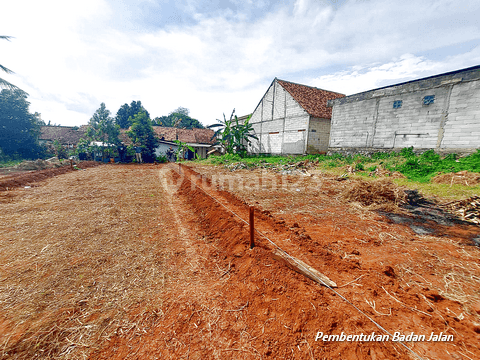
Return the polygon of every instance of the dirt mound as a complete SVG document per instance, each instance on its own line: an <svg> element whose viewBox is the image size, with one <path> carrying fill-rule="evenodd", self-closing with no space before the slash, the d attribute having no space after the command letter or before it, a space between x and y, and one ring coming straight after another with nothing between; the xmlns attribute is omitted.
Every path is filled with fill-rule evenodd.
<svg viewBox="0 0 480 360"><path fill-rule="evenodd" d="M6 176L0 180L0 191L6 191L13 188L25 186L31 186L31 184L44 180L48 178L63 174L68 172L73 171L70 165L66 165L61 167L48 168L41 170L25 173L16 174L8 176ZM84 169L102 164L97 162L91 161L84 161L76 164L77 169ZM24 166L44 166L39 164L44 160L37 160L30 163L36 163L39 161L38 165L32 164L28 164Z"/></svg>
<svg viewBox="0 0 480 360"><path fill-rule="evenodd" d="M48 161L40 159L36 159L38 160L32 161L26 160L15 166L14 169L19 170L25 171L38 170L42 170L50 168L59 167L63 165L57 161L56 162Z"/></svg>
<svg viewBox="0 0 480 360"><path fill-rule="evenodd" d="M456 173L450 173L438 175L432 178L432 182L437 183L448 184L452 185L453 184L457 184L469 186L474 186L480 184L480 173L476 173L465 171L461 171Z"/></svg>
<svg viewBox="0 0 480 360"><path fill-rule="evenodd" d="M358 202L364 206L389 205L397 206L406 202L407 196L403 188L397 186L390 179L383 179L376 181L367 181L359 179L352 181L352 184L341 194L346 200Z"/></svg>

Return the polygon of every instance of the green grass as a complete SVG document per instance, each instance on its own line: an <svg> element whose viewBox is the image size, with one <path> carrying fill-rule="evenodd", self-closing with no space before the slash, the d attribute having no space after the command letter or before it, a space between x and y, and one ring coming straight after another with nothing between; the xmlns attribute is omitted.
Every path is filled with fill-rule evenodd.
<svg viewBox="0 0 480 360"><path fill-rule="evenodd" d="M4 161L0 162L0 168L3 168L15 166L21 163L24 160L11 160L7 161Z"/></svg>
<svg viewBox="0 0 480 360"><path fill-rule="evenodd" d="M355 168L356 171L363 172L371 172L380 167L392 172L397 171L401 173L411 180L424 183L430 182L431 178L439 174L454 172L465 170L472 172L480 172L480 149L468 156L464 157L459 157L455 154L451 154L443 157L431 150L427 151L420 155L416 155L411 148L405 148L400 152L376 153L370 156L358 155L354 155L344 156L339 154L327 155L285 156L270 156L266 155L258 156L248 156L243 158L237 155L228 154L221 156L214 156L201 162L218 165L238 162L242 162L252 167L263 166L270 164L274 165L298 162L308 159L312 161L319 160L318 168L326 170L340 168L349 165Z"/></svg>
<svg viewBox="0 0 480 360"><path fill-rule="evenodd" d="M221 156L214 156L200 162L205 164L224 165L240 162L245 163L248 168L262 167L266 168L284 164L289 164L306 160L318 161L317 169L333 175L340 175L344 173L347 165L351 166L357 171L354 177L366 177L377 168L385 169L391 172L397 171L404 175L407 179L396 179L395 182L399 185L418 190L426 196L436 196L455 199L478 195L480 191L480 186L469 186L431 183L431 179L436 175L467 170L466 171L480 173L480 149L468 156L460 157L455 154L451 154L443 157L431 150L418 155L413 152L413 148L406 148L399 152L381 152L375 153L370 156L358 155L345 156L340 154L326 155L286 156L264 155L253 155L242 158L238 155L229 154Z"/></svg>
<svg viewBox="0 0 480 360"><path fill-rule="evenodd" d="M407 179L394 179L395 183L400 186L404 186L410 189L415 189L419 191L423 196L428 197L438 197L453 200L457 200L471 197L480 194L480 185L473 186L469 186L456 184L445 184L431 183L419 182Z"/></svg>

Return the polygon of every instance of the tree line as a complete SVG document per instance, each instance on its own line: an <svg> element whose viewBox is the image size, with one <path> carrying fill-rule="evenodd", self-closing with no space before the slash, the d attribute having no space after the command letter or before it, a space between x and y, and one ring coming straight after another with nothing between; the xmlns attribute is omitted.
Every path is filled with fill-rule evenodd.
<svg viewBox="0 0 480 360"><path fill-rule="evenodd" d="M120 129L129 129L125 131L132 141L133 145L142 147L147 161L154 158L154 150L157 144L153 126L175 127L188 129L205 127L199 121L189 116L189 110L183 107L179 107L166 116L157 117L152 120L149 113L140 101L133 101L129 104L126 103L120 107L114 117L103 102L90 119L88 129L84 137L78 143L76 152L90 153L96 150L102 152L102 157L112 156L113 146L96 146L91 143L100 143L121 146ZM56 155L60 157L66 157L70 155L58 142L54 142L53 147L49 148L39 143L40 127L46 125L39 113L31 113L29 109L30 104L27 100L27 93L16 87L1 89L0 96L0 162L15 160L43 158ZM131 146L127 151L132 152Z"/></svg>
<svg viewBox="0 0 480 360"><path fill-rule="evenodd" d="M102 158L111 156L124 146L119 138L120 133L120 129L128 129L126 133L132 143L124 150L129 157L133 155L136 148L141 148L144 160L148 162L155 160L155 149L158 145L158 141L152 126L174 127L187 129L198 128L204 128L200 121L189 116L189 109L180 107L171 112L168 116L157 117L152 120L149 113L139 101L133 101L129 104L125 103L119 109L115 117L111 117L111 112L108 110L103 102L89 121L89 126L85 137L80 140L77 146L77 152L89 154L93 152L102 151Z"/></svg>

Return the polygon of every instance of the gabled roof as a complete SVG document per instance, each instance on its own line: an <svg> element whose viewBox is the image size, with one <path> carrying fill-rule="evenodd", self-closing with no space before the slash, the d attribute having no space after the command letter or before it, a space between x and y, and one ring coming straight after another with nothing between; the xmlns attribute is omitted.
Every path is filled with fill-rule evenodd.
<svg viewBox="0 0 480 360"><path fill-rule="evenodd" d="M65 126L41 126L39 140L49 141L53 141L58 140L62 144L75 144L84 136L86 131L86 127L77 128Z"/></svg>
<svg viewBox="0 0 480 360"><path fill-rule="evenodd" d="M345 97L345 95L338 93L317 88L285 81L275 78L280 85L311 115L315 117L331 119L332 109L327 106L327 101L338 98Z"/></svg>
<svg viewBox="0 0 480 360"><path fill-rule="evenodd" d="M189 129L182 129L167 127L153 126L154 131L159 138L167 141L171 141L178 140L182 142L188 143L211 144L215 142L212 138L214 134L214 131L210 129L201 129L197 128Z"/></svg>
<svg viewBox="0 0 480 360"><path fill-rule="evenodd" d="M215 140L211 140L214 134L214 131L210 129L200 129L196 128L192 129L180 129L171 127L167 127L153 126L153 129L158 138L163 140L172 142L176 140L186 143L209 144L214 144ZM131 143L130 138L124 133L127 131L122 129L120 137L123 142L127 145Z"/></svg>

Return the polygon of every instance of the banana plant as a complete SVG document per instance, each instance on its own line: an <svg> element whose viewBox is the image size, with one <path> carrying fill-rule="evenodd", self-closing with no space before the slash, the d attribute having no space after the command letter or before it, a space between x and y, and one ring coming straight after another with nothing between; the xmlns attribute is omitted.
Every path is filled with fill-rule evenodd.
<svg viewBox="0 0 480 360"><path fill-rule="evenodd" d="M208 126L208 128L218 128L211 139L216 138L217 140L216 144L221 145L225 152L229 154L238 154L243 157L247 154L247 150L246 145L250 144L252 139L258 140L258 136L254 135L254 130L252 126L249 122L251 115L245 120L243 124L240 124L238 118L235 114L235 108L232 112L228 121L223 113L224 120L217 119L218 123Z"/></svg>

